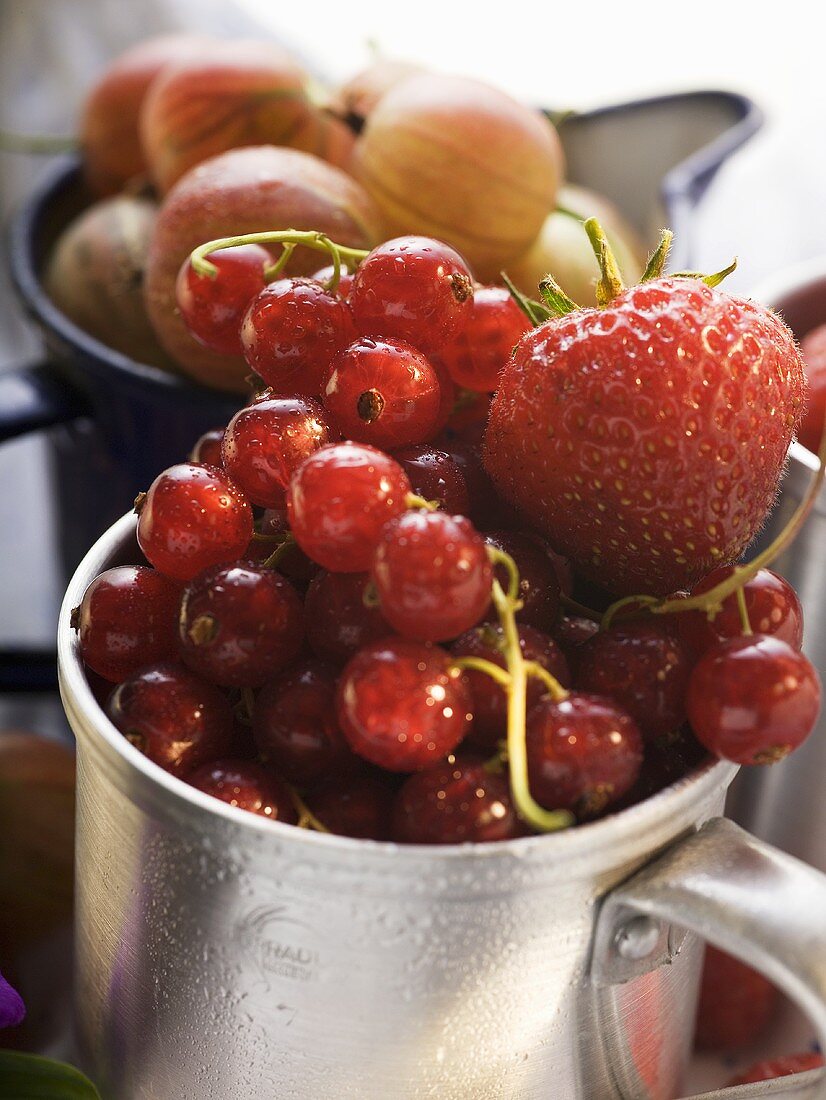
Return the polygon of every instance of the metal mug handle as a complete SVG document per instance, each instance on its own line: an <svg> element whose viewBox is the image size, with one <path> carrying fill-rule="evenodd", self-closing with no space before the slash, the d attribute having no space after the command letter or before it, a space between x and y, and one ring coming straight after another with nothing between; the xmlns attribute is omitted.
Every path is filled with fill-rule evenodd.
<svg viewBox="0 0 826 1100"><path fill-rule="evenodd" d="M597 987L618 984L671 960L680 948L685 929L690 931L762 972L803 1010L815 1027L821 1047L826 1051L826 876L798 860L757 839L728 820L717 818L706 823L693 835L673 846L612 892L603 901L596 927L591 977ZM809 1100L826 1100L826 1071L815 1071L810 1075L814 1086ZM629 1096L640 1096L638 1081L619 1082Z"/></svg>
<svg viewBox="0 0 826 1100"><path fill-rule="evenodd" d="M25 434L74 420L88 414L88 410L79 394L47 361L23 366L0 373L0 442Z"/></svg>

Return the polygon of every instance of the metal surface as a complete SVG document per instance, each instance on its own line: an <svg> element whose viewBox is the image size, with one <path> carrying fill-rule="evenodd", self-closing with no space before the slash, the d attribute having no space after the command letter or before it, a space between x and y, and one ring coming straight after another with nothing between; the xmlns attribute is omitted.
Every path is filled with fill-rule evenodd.
<svg viewBox="0 0 826 1100"><path fill-rule="evenodd" d="M826 872L826 800L822 789L826 772L826 710L806 743L786 760L768 769L745 769L731 790L729 813L752 832ZM826 493L822 493L813 511L797 538L773 565L797 590L805 612L804 650L826 680ZM818 324L826 323L826 257L794 267L755 289L752 296L779 309L799 339ZM756 546L758 550L778 533L805 492L806 484L818 465L815 456L796 444L792 450L792 464L784 482L781 500Z"/></svg>
<svg viewBox="0 0 826 1100"><path fill-rule="evenodd" d="M134 516L123 517L87 555L71 583L60 618L59 646L62 698L78 739L77 936L77 1029L82 1057L107 1100L235 1100L240 1095L258 1098L397 1100L437 1095L445 1100L632 1100L668 1100L676 1094L687 1057L698 975L700 941L666 922L676 916L722 943L743 945L749 912L759 962L776 922L777 901L793 878L776 862L770 886L756 875L753 896L744 884L737 909L713 904L735 856L753 853L750 843L709 852L692 832L718 813L735 767L719 762L616 816L557 835L475 846L405 847L312 833L243 813L187 787L147 761L104 719L85 681L68 618L89 580L103 568L134 556ZM623 915L596 947L594 981L588 976L595 917L600 900L616 886ZM654 939L645 927L626 923L641 911L668 918ZM664 864L639 881L628 877L674 843ZM809 899L826 912L826 882L814 874ZM681 892L686 910L653 892L662 880ZM696 914L705 881L713 908L704 924ZM802 909L791 928L814 936ZM631 972L611 972L611 953Z"/></svg>

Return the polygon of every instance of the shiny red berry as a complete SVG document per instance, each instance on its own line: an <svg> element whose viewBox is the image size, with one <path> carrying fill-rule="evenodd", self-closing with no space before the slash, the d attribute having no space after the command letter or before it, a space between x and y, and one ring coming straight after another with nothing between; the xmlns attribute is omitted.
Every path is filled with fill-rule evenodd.
<svg viewBox="0 0 826 1100"><path fill-rule="evenodd" d="M452 752L467 733L472 717L471 697L461 675L451 670L449 654L438 647L399 638L389 638L364 647L346 665L339 680L337 709L340 726L353 751L367 760L391 771L413 771L426 767Z"/></svg>
<svg viewBox="0 0 826 1100"><path fill-rule="evenodd" d="M270 819L288 824L297 824L298 817L290 791L279 777L260 764L249 760L226 758L202 766L187 778L188 783L199 790L232 806Z"/></svg>
<svg viewBox="0 0 826 1100"><path fill-rule="evenodd" d="M357 337L349 305L343 298L324 289L320 283L303 278L282 278L264 288L251 303L242 324L241 340L246 361L276 392L317 397L321 391L323 378L333 358Z"/></svg>
<svg viewBox="0 0 826 1100"><path fill-rule="evenodd" d="M392 631L381 611L376 594L370 591L370 575L366 573L334 573L322 571L310 582L305 599L305 625L307 640L314 653L320 658L338 665L345 663L355 652L369 643L385 637Z"/></svg>
<svg viewBox="0 0 826 1100"><path fill-rule="evenodd" d="M285 490L295 469L310 455L333 439L329 424L320 405L311 398L269 395L240 410L230 421L225 432L222 449L223 467L252 503L267 508L277 507L283 503Z"/></svg>
<svg viewBox="0 0 826 1100"><path fill-rule="evenodd" d="M474 722L467 743L491 753L507 735L507 694L505 688L484 672L467 669L465 675L473 701ZM526 624L519 624L520 649L525 660L535 662L547 670L564 687L570 686L570 675L566 659L557 645L550 637ZM463 634L451 644L450 651L455 658L474 657L484 659L504 669L507 665L504 653L504 632L499 624L485 623ZM546 688L538 678L532 676L528 678L527 705L530 710L545 695Z"/></svg>
<svg viewBox="0 0 826 1100"><path fill-rule="evenodd" d="M342 572L364 572L370 568L377 543L385 524L406 510L406 498L410 491L410 482L402 469L390 456L365 444L345 442L323 447L308 458L293 475L288 494L288 513L290 525L297 542L310 558L331 571Z"/></svg>
<svg viewBox="0 0 826 1100"><path fill-rule="evenodd" d="M352 286L354 275L346 264L340 264L340 276L338 284L334 292L342 299L347 300ZM331 264L315 272L311 277L315 281L325 285L333 276L335 267Z"/></svg>
<svg viewBox="0 0 826 1100"><path fill-rule="evenodd" d="M135 505L138 510L137 537L141 549L152 565L171 578L187 581L207 567L237 559L251 540L253 528L251 507L241 491L224 472L213 467L182 463L169 468L156 478L145 497Z"/></svg>
<svg viewBox="0 0 826 1100"><path fill-rule="evenodd" d="M317 819L332 833L356 838L382 841L391 839L391 817L395 790L388 777L381 775L366 774L350 777L344 782L336 778L329 779L308 793L306 800L308 807Z"/></svg>
<svg viewBox="0 0 826 1100"><path fill-rule="evenodd" d="M398 842L420 844L452 844L500 841L524 835L526 831L514 809L506 774L488 769L482 760L466 755L453 756L411 776L406 780L396 797L393 815L393 839Z"/></svg>
<svg viewBox="0 0 826 1100"><path fill-rule="evenodd" d="M747 613L752 631L760 634L773 635L799 650L803 640L803 612L797 593L785 579L770 570L761 569L743 587ZM681 635L695 655L699 656L720 641L742 635L743 627L736 596L732 595L723 600L722 609L711 620L705 611L682 612L675 616ZM706 593L732 574L732 566L723 566L711 573L692 589L691 596Z"/></svg>
<svg viewBox="0 0 826 1100"><path fill-rule="evenodd" d="M327 415L341 436L370 444L379 448L391 449L423 442L431 438L437 430L441 399L439 380L432 366L421 352L401 340L362 337L338 354L331 364L322 386L322 401Z"/></svg>
<svg viewBox="0 0 826 1100"><path fill-rule="evenodd" d="M73 613L72 620L77 629L80 652L85 664L99 675L112 682L122 681L143 666L176 656L177 616L181 595L181 586L153 569L137 566L118 566L105 571L93 580L86 590L79 606Z"/></svg>
<svg viewBox="0 0 826 1100"><path fill-rule="evenodd" d="M470 271L460 255L445 243L425 237L405 236L382 243L370 253L357 270L349 298L358 332L370 336L394 337L408 342L425 353L436 352L464 323L471 314L473 287Z"/></svg>
<svg viewBox="0 0 826 1100"><path fill-rule="evenodd" d="M231 749L235 719L229 701L219 689L180 665L165 662L147 667L120 683L107 701L106 712L110 720L138 750L165 770L183 777L202 764L223 756Z"/></svg>
<svg viewBox="0 0 826 1100"><path fill-rule="evenodd" d="M430 445L423 444L393 451L393 456L406 472L414 493L429 501L436 501L441 509L453 515L468 515L470 504L464 475L458 464L444 451L436 449Z"/></svg>
<svg viewBox="0 0 826 1100"><path fill-rule="evenodd" d="M499 373L509 358L515 344L532 326L507 289L502 287L484 286L474 290L471 313L465 324L453 339L440 350L439 357L447 367L455 383L469 390L484 393L496 390Z"/></svg>
<svg viewBox="0 0 826 1100"><path fill-rule="evenodd" d="M179 617L179 645L185 663L197 673L223 686L259 687L297 656L303 641L303 611L300 598L290 582L272 569L250 563L239 562L231 565L214 567L197 576L185 587Z"/></svg>
<svg viewBox="0 0 826 1100"><path fill-rule="evenodd" d="M555 702L547 695L531 710L527 720L527 749L530 791L534 798L547 809L570 809L580 818L590 818L598 815L624 795L634 784L643 762L643 739L633 719L609 699L581 693L571 693L564 701Z"/></svg>
<svg viewBox="0 0 826 1100"><path fill-rule="evenodd" d="M467 518L436 511L411 510L384 526L376 551L372 573L383 614L394 629L405 636L422 641L446 641L469 629L481 619L490 605L493 572L483 540Z"/></svg>
<svg viewBox="0 0 826 1100"><path fill-rule="evenodd" d="M708 650L694 668L689 683L687 697L688 718L697 737L714 755L743 764L769 764L781 759L803 742L814 728L820 711L821 687L819 675L804 655L776 637L754 634L726 640Z"/></svg>
<svg viewBox="0 0 826 1100"><path fill-rule="evenodd" d="M583 692L610 697L631 716L647 739L655 739L678 729L686 719L686 695L693 662L685 644L671 634L666 626L656 621L645 620L613 626L597 633L582 645L577 654L576 687Z"/></svg>
<svg viewBox="0 0 826 1100"><path fill-rule="evenodd" d="M336 669L315 660L308 660L289 668L263 687L256 698L253 716L253 733L260 755L289 781L303 786L314 783L347 766L354 759L338 727L335 707Z"/></svg>
<svg viewBox="0 0 826 1100"><path fill-rule="evenodd" d="M194 464L214 466L220 469L223 468L222 448L224 429L213 429L200 436L193 447L189 455L188 461Z"/></svg>
<svg viewBox="0 0 826 1100"><path fill-rule="evenodd" d="M176 281L176 301L187 328L194 338L210 349L223 354L240 355L242 351L240 331L244 316L250 303L265 285L264 273L273 261L267 250L256 244L246 244L213 252L207 259L218 269L217 276L199 275L192 266L189 257L182 265Z"/></svg>
<svg viewBox="0 0 826 1100"><path fill-rule="evenodd" d="M529 534L513 531L496 531L485 534L485 542L489 545L503 551L513 558L519 573L519 598L524 606L516 613L517 621L531 625L542 631L549 632L553 629L560 611L560 587L555 564L539 540ZM504 566L496 565L495 576L506 591L508 586L508 574Z"/></svg>
<svg viewBox="0 0 826 1100"><path fill-rule="evenodd" d="M506 528L519 525L520 521L511 507L499 497L482 464L481 447L471 440L460 438L449 439L444 436L436 444L448 454L451 459L459 468L464 476L470 502L469 517L480 530Z"/></svg>

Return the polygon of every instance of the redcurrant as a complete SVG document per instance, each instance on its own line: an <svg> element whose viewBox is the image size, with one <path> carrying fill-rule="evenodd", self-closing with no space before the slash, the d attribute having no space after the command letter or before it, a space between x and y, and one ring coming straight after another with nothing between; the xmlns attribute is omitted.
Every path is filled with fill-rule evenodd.
<svg viewBox="0 0 826 1100"><path fill-rule="evenodd" d="M760 569L743 587L747 614L751 628L756 633L776 636L796 649L801 649L803 634L803 612L797 593L787 581L770 570ZM686 611L676 615L680 633L695 655L700 655L719 642L743 634L743 626L736 597L732 595L723 600L722 609L711 620L705 611ZM692 597L707 592L732 574L732 566L724 566L715 570L694 587Z"/></svg>
<svg viewBox="0 0 826 1100"><path fill-rule="evenodd" d="M313 280L298 278L283 278L265 287L251 303L242 324L241 341L247 362L276 392L318 397L322 388L322 380L334 356L355 339L356 333L348 303Z"/></svg>
<svg viewBox="0 0 826 1100"><path fill-rule="evenodd" d="M357 270L349 298L358 332L370 336L394 337L409 342L426 354L438 351L459 329L471 314L473 287L470 271L461 256L446 244L429 238L405 236L382 243L368 255Z"/></svg>
<svg viewBox="0 0 826 1100"><path fill-rule="evenodd" d="M194 269L189 258L183 264L178 274L176 286L176 301L186 326L195 339L212 350L223 354L238 355L242 353L240 330L245 313L250 303L265 285L265 271L272 263L271 255L267 250L256 244L247 244L216 251L209 256L209 260L217 269L217 275L199 275Z"/></svg>
<svg viewBox="0 0 826 1100"><path fill-rule="evenodd" d="M366 573L334 573L322 571L310 582L305 599L305 626L308 643L317 656L338 665L344 663L358 650L369 643L387 636L391 630L378 605L377 597L369 592L370 576Z"/></svg>
<svg viewBox="0 0 826 1100"><path fill-rule="evenodd" d="M297 543L312 559L333 572L363 572L369 569L383 526L406 509L406 498L410 491L410 483L402 468L389 456L367 445L347 442L324 446L308 458L293 475L287 498L289 522Z"/></svg>
<svg viewBox="0 0 826 1100"><path fill-rule="evenodd" d="M406 472L414 493L429 501L437 501L441 509L453 515L467 515L469 511L469 498L464 475L456 462L445 452L428 445L417 445L393 452L393 456Z"/></svg>
<svg viewBox="0 0 826 1100"><path fill-rule="evenodd" d="M434 370L424 355L403 341L362 337L338 354L333 361L323 383L322 400L327 414L342 436L388 449L427 441L436 432L441 400L440 384Z"/></svg>
<svg viewBox="0 0 826 1100"><path fill-rule="evenodd" d="M449 654L438 647L399 638L387 638L361 649L346 665L340 677L337 698L337 709L340 726L353 751L367 760L391 771L414 771L428 766L454 750L466 734L472 719L470 694L460 673L451 670Z"/></svg>
<svg viewBox="0 0 826 1100"><path fill-rule="evenodd" d="M109 681L118 682L131 675L143 666L176 656L176 624L181 595L181 586L154 570L145 567L119 566L105 571L91 582L73 616L73 624L78 628L80 653L85 663L95 672Z"/></svg>
<svg viewBox="0 0 826 1100"><path fill-rule="evenodd" d="M688 685L687 700L688 717L697 738L715 755L742 764L769 764L781 759L805 740L814 727L820 711L821 685L817 672L805 656L777 637L754 634L725 640L709 649L694 668Z"/></svg>
<svg viewBox="0 0 826 1100"><path fill-rule="evenodd" d="M222 449L223 467L252 503L267 508L277 507L283 503L285 490L294 471L310 454L331 441L331 430L321 407L312 398L269 395L240 410L230 421L225 432Z"/></svg>
<svg viewBox="0 0 826 1100"><path fill-rule="evenodd" d="M252 537L252 512L247 499L225 473L217 468L184 463L169 468L156 478L146 495L135 504L138 511L137 538L142 551L156 569L174 579L189 580L205 568L236 559L242 554Z"/></svg>
<svg viewBox="0 0 826 1100"><path fill-rule="evenodd" d="M106 713L111 721L130 742L152 761L173 774L183 776L205 763L225 755L232 745L234 721L232 709L226 697L218 688L177 664L166 662L149 666L119 683L106 704Z"/></svg>
<svg viewBox="0 0 826 1100"><path fill-rule="evenodd" d="M508 360L515 344L531 327L525 315L505 288L490 286L477 287L473 294L471 313L463 327L439 352L440 359L447 367L455 383L469 390L482 393L497 389L499 372Z"/></svg>
<svg viewBox="0 0 826 1100"><path fill-rule="evenodd" d="M202 766L187 778L188 783L199 790L232 806L270 819L288 824L297 824L298 818L290 791L278 777L261 764L249 760L228 758L219 760Z"/></svg>

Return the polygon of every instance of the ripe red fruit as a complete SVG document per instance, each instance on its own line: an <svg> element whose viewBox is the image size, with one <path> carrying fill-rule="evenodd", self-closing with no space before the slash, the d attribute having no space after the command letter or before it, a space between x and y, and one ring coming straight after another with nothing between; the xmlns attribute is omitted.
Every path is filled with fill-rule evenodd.
<svg viewBox="0 0 826 1100"><path fill-rule="evenodd" d="M298 654L303 640L303 611L300 599L290 582L272 569L250 563L239 562L206 570L187 585L182 599L179 622L179 643L183 660L194 671L221 686L260 687Z"/></svg>
<svg viewBox="0 0 826 1100"><path fill-rule="evenodd" d="M469 269L460 255L443 242L424 237L406 236L387 241L373 249L358 268L348 297L358 332L370 336L394 337L408 342L425 353L438 352L445 342L457 332L471 314L473 286Z"/></svg>
<svg viewBox="0 0 826 1100"><path fill-rule="evenodd" d="M571 670L575 673L577 668L582 645L599 632L599 624L593 620L574 615L561 614L551 632L553 638L564 654Z"/></svg>
<svg viewBox="0 0 826 1100"><path fill-rule="evenodd" d="M410 491L410 482L402 469L390 456L365 444L346 442L324 446L308 458L293 475L288 494L289 523L297 542L309 557L332 572L363 572L369 569L383 526L407 509L406 498Z"/></svg>
<svg viewBox="0 0 826 1100"><path fill-rule="evenodd" d="M326 291L320 283L303 278L283 278L266 286L250 304L241 328L241 341L246 362L277 392L317 397L321 392L323 378L334 356L355 339L356 333L348 303L336 294Z"/></svg>
<svg viewBox="0 0 826 1100"><path fill-rule="evenodd" d="M576 687L582 691L611 698L629 714L647 739L654 739L675 732L686 719L686 694L693 661L685 644L671 634L665 625L655 621L645 620L622 624L618 623L608 630L598 632L581 646L577 654Z"/></svg>
<svg viewBox="0 0 826 1100"><path fill-rule="evenodd" d="M322 384L322 401L329 418L343 437L368 443L379 448L390 449L423 442L431 438L437 430L441 399L440 384L434 369L422 353L401 340L362 337L339 353L332 362Z"/></svg>
<svg viewBox="0 0 826 1100"><path fill-rule="evenodd" d="M335 664L343 664L358 650L369 643L387 636L391 630L378 605L377 597L367 592L371 577L366 573L337 573L322 571L310 582L305 599L305 625L307 640L316 655Z"/></svg>
<svg viewBox="0 0 826 1100"><path fill-rule="evenodd" d="M224 429L214 429L204 433L196 442L189 455L189 462L198 465L208 465L223 468L222 445L224 434Z"/></svg>
<svg viewBox="0 0 826 1100"><path fill-rule="evenodd" d="M429 501L437 501L441 510L453 515L468 515L470 504L464 474L457 463L445 451L436 449L429 445L417 445L394 451L393 456L406 472L414 493Z"/></svg>
<svg viewBox="0 0 826 1100"><path fill-rule="evenodd" d="M222 460L224 468L253 504L269 509L283 504L285 490L295 469L312 453L331 441L332 435L329 424L319 404L311 398L268 395L237 412L227 426L222 445Z"/></svg>
<svg viewBox="0 0 826 1100"><path fill-rule="evenodd" d="M528 714L526 738L530 792L538 803L549 809L569 809L580 818L596 817L630 790L638 776L643 762L642 736L632 718L609 699L572 692L566 699L556 702L546 695Z"/></svg>
<svg viewBox="0 0 826 1100"><path fill-rule="evenodd" d="M790 331L776 314L756 303L741 301L694 279L658 279L624 291L603 309L581 309L543 324L522 339L501 375L485 440L485 465L502 493L520 508L575 568L617 594L645 592L661 595L691 585L721 562L736 560L759 528L773 502L788 447L806 395L802 361Z"/></svg>
<svg viewBox="0 0 826 1100"><path fill-rule="evenodd" d="M814 453L818 452L826 418L826 325L822 325L808 333L803 339L801 346L808 386L808 391L805 412L798 431L798 438L801 444Z"/></svg>
<svg viewBox="0 0 826 1100"><path fill-rule="evenodd" d="M727 640L709 649L694 668L688 685L687 706L689 721L696 736L714 755L742 764L767 764L776 762L802 743L813 729L820 711L821 686L818 674L806 657L776 637L754 634Z"/></svg>
<svg viewBox="0 0 826 1100"><path fill-rule="evenodd" d="M391 815L395 791L389 776L373 773L350 777L343 783L340 778L330 778L309 793L307 797L308 807L317 819L332 833L357 838L383 841L391 838Z"/></svg>
<svg viewBox="0 0 826 1100"><path fill-rule="evenodd" d="M439 356L456 384L472 391L483 393L497 390L499 374L519 339L530 329L530 323L507 289L502 287L482 286L474 290L471 313L464 326L453 339L439 351Z"/></svg>
<svg viewBox="0 0 826 1100"><path fill-rule="evenodd" d="M383 615L395 630L407 637L423 641L446 641L469 629L480 620L490 605L493 572L483 540L466 518L437 511L412 510L385 525L376 548L372 574Z"/></svg>
<svg viewBox="0 0 826 1100"><path fill-rule="evenodd" d="M262 765L249 760L228 758L212 762L199 768L186 779L188 783L199 790L230 805L252 813L288 824L297 824L298 818L290 791L278 777Z"/></svg>
<svg viewBox="0 0 826 1100"><path fill-rule="evenodd" d="M278 772L291 782L304 786L319 781L329 774L341 770L354 759L338 727L335 708L336 670L318 661L309 660L287 669L274 680L263 687L256 698L253 715L253 735L262 758L271 762Z"/></svg>
<svg viewBox="0 0 826 1100"><path fill-rule="evenodd" d="M346 264L340 264L340 276L338 284L334 292L342 299L348 299L354 276L350 271ZM312 280L324 284L328 282L333 276L335 267L331 264L317 271L311 276Z"/></svg>
<svg viewBox="0 0 826 1100"><path fill-rule="evenodd" d="M778 1001L778 992L766 977L740 961L708 944L706 949L696 1019L695 1042L700 1049L729 1051L758 1040L768 1025Z"/></svg>
<svg viewBox="0 0 826 1100"><path fill-rule="evenodd" d="M441 648L401 638L392 637L371 644L358 652L343 669L338 686L337 709L340 726L353 751L367 760L391 771L415 771L434 763L454 750L466 734L472 719L470 695L461 674L450 670L450 656Z"/></svg>
<svg viewBox="0 0 826 1100"><path fill-rule="evenodd" d="M233 712L228 700L219 689L181 666L170 661L147 667L120 683L107 701L106 712L110 720L138 750L159 766L177 776L184 776L202 764L228 754L232 745L234 725Z"/></svg>
<svg viewBox="0 0 826 1100"><path fill-rule="evenodd" d="M826 1064L823 1055L817 1052L803 1052L796 1054L756 1063L746 1071L733 1077L727 1082L725 1087L729 1088L739 1085L762 1082L809 1071L820 1068Z"/></svg>
<svg viewBox="0 0 826 1100"><path fill-rule="evenodd" d="M803 638L803 612L797 593L787 581L769 569L761 569L743 587L749 621L753 632L775 636L799 651ZM732 594L723 601L722 609L710 620L706 611L686 611L675 616L679 632L694 654L698 656L720 641L742 635L743 628L736 597ZM691 596L707 592L732 574L732 566L724 566L715 570L693 588Z"/></svg>
<svg viewBox="0 0 826 1100"><path fill-rule="evenodd" d="M154 570L145 567L120 566L105 571L91 582L72 618L77 629L80 652L85 664L99 675L112 682L122 681L143 666L175 656L177 637L176 623L181 594L180 585Z"/></svg>
<svg viewBox="0 0 826 1100"><path fill-rule="evenodd" d="M464 672L473 700L474 722L467 741L477 748L492 752L507 735L507 695L505 688L485 673L469 669ZM520 649L525 660L538 663L565 687L570 686L570 674L566 660L556 643L549 637L527 624L519 624ZM452 655L457 658L469 656L485 659L504 669L508 666L503 652L504 632L499 624L485 623L461 635L450 647ZM539 702L547 689L537 677L528 677L527 704L528 711Z"/></svg>
<svg viewBox="0 0 826 1100"><path fill-rule="evenodd" d="M211 350L228 355L239 355L242 350L240 331L244 316L250 303L265 285L264 272L272 263L272 258L267 250L257 244L246 244L216 251L209 256L209 260L218 270L217 276L199 275L194 269L189 258L185 260L178 274L176 285L176 301L187 328L194 338Z"/></svg>
<svg viewBox="0 0 826 1100"><path fill-rule="evenodd" d="M251 507L243 494L224 472L213 467L184 463L169 467L155 479L145 497L135 505L138 511L137 540L145 556L156 569L173 579L188 580L206 568L239 558L252 538L253 527Z"/></svg>
<svg viewBox="0 0 826 1100"><path fill-rule="evenodd" d="M453 756L408 778L397 795L393 813L393 839L398 842L420 844L454 844L472 842L478 843L504 840L523 835L526 831L515 812L506 774L487 769L483 761L471 756Z"/></svg>

